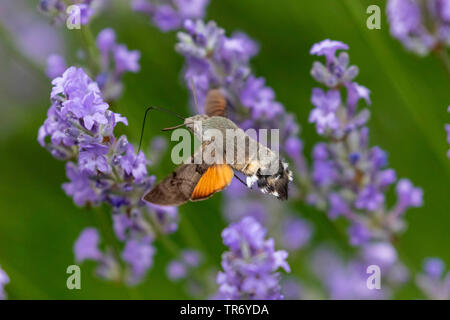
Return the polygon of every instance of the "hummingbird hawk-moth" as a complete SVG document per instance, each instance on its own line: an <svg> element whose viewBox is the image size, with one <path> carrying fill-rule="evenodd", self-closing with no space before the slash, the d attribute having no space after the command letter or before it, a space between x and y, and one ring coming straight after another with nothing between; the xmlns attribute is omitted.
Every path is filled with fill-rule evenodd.
<svg viewBox="0 0 450 320"><path fill-rule="evenodd" d="M185 119L183 124L202 141L201 147L186 161L144 195L143 199L153 204L169 206L178 206L190 201L196 201L203 200L224 189L231 183L235 170L247 176L247 184L249 188L255 183L262 192L271 194L282 200L288 199L288 185L292 178L292 173L287 167L287 163L280 160L278 154L250 137L232 121L226 117L227 105L227 100L219 89L213 89L208 92L206 100L204 115L196 115ZM203 161L195 161L202 152L212 144L220 150L224 150L227 143L233 145L231 152L234 156L230 159L225 152L216 159L214 163ZM206 132L210 129L221 131L223 139L206 138L196 130L195 125L201 123L201 132ZM245 149L243 160L237 162L237 155ZM243 142L239 147L236 138ZM233 131L233 135L228 134Z"/></svg>

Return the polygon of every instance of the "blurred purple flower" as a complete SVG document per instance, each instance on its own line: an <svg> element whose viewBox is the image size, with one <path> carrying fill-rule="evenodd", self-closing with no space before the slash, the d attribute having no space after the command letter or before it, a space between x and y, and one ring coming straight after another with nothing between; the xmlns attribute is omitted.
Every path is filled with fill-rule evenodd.
<svg viewBox="0 0 450 320"><path fill-rule="evenodd" d="M147 0L133 0L131 6L134 11L142 12L150 17L155 25L163 32L171 31L182 27L184 21L188 19L200 19L204 17L206 8L210 0L169 0L162 2L158 2Z"/></svg>
<svg viewBox="0 0 450 320"><path fill-rule="evenodd" d="M368 256L369 260L363 257L356 256L348 261L344 261L335 251L328 248L319 248L314 253L311 264L312 271L322 280L325 286L327 297L331 299L343 300L354 299L358 300L365 299L388 299L391 295L397 283L391 283L389 275L399 265L395 264L388 266L382 267L383 284L380 290L372 290L367 287L367 267L374 261L391 260L390 254L382 253L386 249L375 248L371 248L370 251L379 251L374 254L377 260L374 260L372 254Z"/></svg>
<svg viewBox="0 0 450 320"><path fill-rule="evenodd" d="M398 200L396 210L399 213L403 213L407 208L412 207L421 207L423 204L423 190L420 188L414 187L410 180L406 179L402 179L398 181L396 189Z"/></svg>
<svg viewBox="0 0 450 320"><path fill-rule="evenodd" d="M59 0L40 0L39 8L41 12L42 12L51 18L53 22L61 24L65 23L69 18L74 25L78 21L83 25L88 24L90 19L94 14L96 10L98 11L103 4L103 1L99 0L71 0L67 1ZM72 6L76 6L78 9L69 11L67 10Z"/></svg>
<svg viewBox="0 0 450 320"><path fill-rule="evenodd" d="M448 0L430 0L423 4L417 0L389 0L386 7L388 19L390 26L391 35L401 41L406 49L422 56L426 55L431 51L436 49L440 46L450 46L450 21L449 17L450 5Z"/></svg>
<svg viewBox="0 0 450 320"><path fill-rule="evenodd" d="M304 247L311 239L313 230L311 224L299 218L287 218L283 223L282 229L280 233L281 235L281 243L282 247L290 251L295 251L300 249Z"/></svg>
<svg viewBox="0 0 450 320"><path fill-rule="evenodd" d="M126 242L125 247L122 253L122 257L125 262L129 265L129 271L128 284L135 284L141 281L141 280L146 273L149 268L153 265L153 258L155 251L154 247L152 245L150 236L147 236L141 239L131 239Z"/></svg>
<svg viewBox="0 0 450 320"><path fill-rule="evenodd" d="M373 185L368 185L358 193L358 197L355 202L355 208L361 209L369 211L377 211L384 203L385 198L383 194Z"/></svg>
<svg viewBox="0 0 450 320"><path fill-rule="evenodd" d="M7 299L7 295L5 291L4 286L8 284L10 281L10 280L6 272L0 267L0 300L4 300Z"/></svg>
<svg viewBox="0 0 450 320"><path fill-rule="evenodd" d="M99 245L100 239L97 229L93 228L85 228L81 233L78 238L74 245L74 249L75 259L77 263L80 263L87 259L98 261L102 258L102 254L99 249Z"/></svg>
<svg viewBox="0 0 450 320"><path fill-rule="evenodd" d="M74 249L75 259L77 263L81 263L86 260L92 260L97 262L96 272L101 278L118 281L120 277L120 268L117 262L111 254L102 252L99 248L100 240L100 236L97 230L91 226L83 230L78 237L74 245Z"/></svg>
<svg viewBox="0 0 450 320"><path fill-rule="evenodd" d="M372 243L367 244L362 248L364 259L368 264L373 265L378 265L380 268L385 270L392 267L398 260L398 256L396 251L392 244L385 242L378 242Z"/></svg>
<svg viewBox="0 0 450 320"><path fill-rule="evenodd" d="M48 78L53 79L57 77L61 76L66 69L67 68L66 63L64 57L61 56L56 54L53 54L48 57L47 62L46 74Z"/></svg>
<svg viewBox="0 0 450 320"><path fill-rule="evenodd" d="M173 260L168 264L166 272L169 279L169 280L173 281L177 281L186 277L187 273L187 269L185 265L180 261L176 260Z"/></svg>
<svg viewBox="0 0 450 320"><path fill-rule="evenodd" d="M137 73L140 69L139 61L140 57L140 52L136 50L128 50L126 46L116 42L116 35L113 29L107 28L101 31L97 36L96 43L100 52L101 62L100 60L101 69L96 79L103 94L103 96L107 101L116 100L121 94L123 90L122 77L125 72L130 72Z"/></svg>
<svg viewBox="0 0 450 320"><path fill-rule="evenodd" d="M174 233L178 228L179 217L177 207L165 206L161 206L148 203L147 205L150 209L150 215L153 219L154 223L166 234Z"/></svg>
<svg viewBox="0 0 450 320"><path fill-rule="evenodd" d="M303 298L303 293L304 289L300 281L297 279L293 277L286 277L288 278L283 278L281 281L281 291L283 296L285 300L299 300Z"/></svg>
<svg viewBox="0 0 450 320"><path fill-rule="evenodd" d="M424 271L417 275L415 280L417 285L428 299L437 300L450 300L450 272L443 270L445 269L445 265L441 259L437 258L427 258L424 262L423 267Z"/></svg>
<svg viewBox="0 0 450 320"><path fill-rule="evenodd" d="M349 233L350 240L350 244L355 246L359 246L360 245L365 244L370 240L372 235L370 231L368 230L366 226L360 223L354 223L349 229L348 233Z"/></svg>
<svg viewBox="0 0 450 320"><path fill-rule="evenodd" d="M166 269L166 273L168 277L171 281L178 281L187 277L191 273L192 273L195 268L199 267L203 260L202 254L198 251L190 249L186 249L181 252L178 258L173 260L168 264Z"/></svg>
<svg viewBox="0 0 450 320"><path fill-rule="evenodd" d="M437 258L426 258L424 262L424 268L423 268L427 275L428 275L435 278L441 278L443 274L445 269L445 265L443 261L441 259Z"/></svg>

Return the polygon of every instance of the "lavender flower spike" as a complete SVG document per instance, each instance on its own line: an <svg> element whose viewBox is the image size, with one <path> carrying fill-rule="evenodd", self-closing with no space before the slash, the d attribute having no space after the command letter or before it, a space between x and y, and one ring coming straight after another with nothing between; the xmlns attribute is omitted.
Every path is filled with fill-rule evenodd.
<svg viewBox="0 0 450 320"><path fill-rule="evenodd" d="M312 183L314 187L309 189L308 202L322 209L327 208L330 219L335 219L341 215L350 221L349 235L351 245L362 245L373 240L388 240L393 233L397 233L404 229L403 213L409 208L423 206L423 191L415 186L407 179L399 179L396 188L398 201L392 208L387 208L385 193L397 180L395 171L387 167L387 154L379 147L368 147L369 130L366 126L370 113L367 108L358 108L361 100L370 105L370 90L353 81L358 72L357 66L349 66L349 57L346 52L336 53L349 46L337 41L325 40L313 46L311 54L325 56L326 63L314 62L311 75L328 89L314 88L311 101L314 106L310 114L309 121L316 124L316 132L328 140L324 143L318 143L313 150Z"/></svg>
<svg viewBox="0 0 450 320"><path fill-rule="evenodd" d="M290 272L290 268L286 261L287 255L287 251L275 251L273 238L265 241L266 231L253 217L245 217L240 222L232 224L222 231L222 236L224 244L229 247L230 251L226 252L222 255L222 266L224 271L217 274L217 282L220 286L219 291L219 296L224 299L283 299L280 292L279 279L280 275L276 272L279 268L283 268L286 272Z"/></svg>
<svg viewBox="0 0 450 320"><path fill-rule="evenodd" d="M58 159L67 160L66 173L70 181L62 185L65 192L70 195L78 206L98 206L102 203L109 204L113 209L114 230L117 238L126 244L121 256L108 246L103 254L98 247L100 240L97 230L90 228L82 232L74 247L76 260L81 262L87 258L98 262L97 275L107 279L124 281L129 284L135 284L143 279L147 271L153 264L155 228L165 233L174 232L177 228L178 217L176 208L167 207L157 208L146 205L140 198L153 185L154 177L149 175L147 169L147 160L143 152L136 154L134 147L124 135L118 138L114 135L114 129L119 122L127 124L126 118L109 110L109 106L104 100L98 84L90 79L82 68L69 67L63 74L52 81L51 104L47 118L38 133L38 142L46 148ZM108 46L107 36L101 40L103 48ZM121 265L120 257L125 263Z"/></svg>

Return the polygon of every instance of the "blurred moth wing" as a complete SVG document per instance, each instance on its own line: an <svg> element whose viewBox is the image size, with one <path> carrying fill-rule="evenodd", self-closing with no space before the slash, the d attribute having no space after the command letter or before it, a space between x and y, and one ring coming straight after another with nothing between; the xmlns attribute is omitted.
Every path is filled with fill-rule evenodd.
<svg viewBox="0 0 450 320"><path fill-rule="evenodd" d="M208 92L208 94L206 99L205 108L205 114L210 117L215 116L227 117L226 116L227 112L226 107L227 107L227 103L226 99L222 93L219 89L213 89Z"/></svg>

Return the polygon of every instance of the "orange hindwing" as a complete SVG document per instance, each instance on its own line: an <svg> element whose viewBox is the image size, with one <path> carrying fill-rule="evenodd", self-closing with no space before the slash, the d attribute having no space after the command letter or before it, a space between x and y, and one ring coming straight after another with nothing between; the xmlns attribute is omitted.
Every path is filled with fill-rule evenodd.
<svg viewBox="0 0 450 320"><path fill-rule="evenodd" d="M191 200L193 201L206 199L216 192L221 191L230 184L232 179L234 175L233 169L229 165L225 164L219 164L209 167L207 170L202 176L193 191L191 196Z"/></svg>

